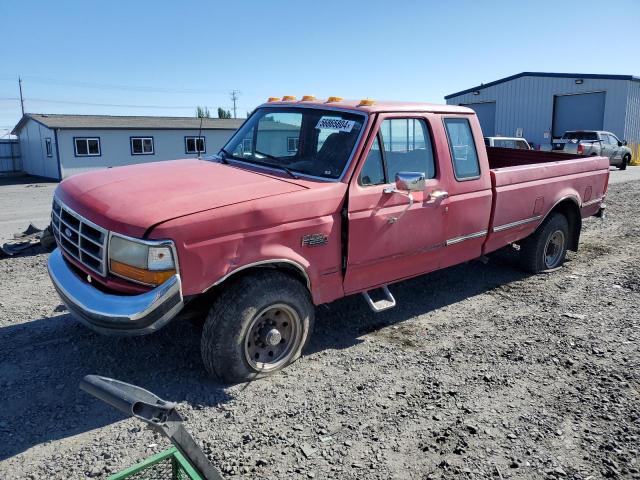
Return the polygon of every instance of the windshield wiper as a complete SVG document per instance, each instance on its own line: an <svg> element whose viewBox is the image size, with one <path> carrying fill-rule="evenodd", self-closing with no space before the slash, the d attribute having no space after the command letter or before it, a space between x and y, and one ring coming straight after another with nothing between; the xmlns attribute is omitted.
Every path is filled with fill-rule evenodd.
<svg viewBox="0 0 640 480"><path fill-rule="evenodd" d="M288 174L291 178L297 179L299 178L292 170L287 167L280 165L274 164L267 162L262 162L255 160L242 160L246 162L253 164L281 170ZM275 159L276 157L270 157Z"/></svg>
<svg viewBox="0 0 640 480"><path fill-rule="evenodd" d="M285 172L294 179L298 179L298 176L294 174L292 170L287 167L281 165L264 162L254 161L252 162L254 163L265 166L279 169ZM279 158L270 154L256 150L255 149L255 153L259 154L271 159L276 160L280 160Z"/></svg>
<svg viewBox="0 0 640 480"><path fill-rule="evenodd" d="M273 155L261 151L255 150L255 153L266 157L275 160L279 160L279 158Z"/></svg>

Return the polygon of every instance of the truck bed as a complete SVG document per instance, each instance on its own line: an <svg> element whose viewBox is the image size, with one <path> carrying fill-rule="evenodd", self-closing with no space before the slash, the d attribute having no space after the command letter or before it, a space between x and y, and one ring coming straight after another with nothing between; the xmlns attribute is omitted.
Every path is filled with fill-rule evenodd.
<svg viewBox="0 0 640 480"><path fill-rule="evenodd" d="M507 244L516 242L532 233L557 203L571 199L581 210L581 216L589 216L594 214L600 206L598 199L602 199L606 193L609 173L609 160L605 157L586 157L578 155L496 148L489 147L487 151L490 167L491 185L494 198L489 229L483 253L491 252Z"/></svg>

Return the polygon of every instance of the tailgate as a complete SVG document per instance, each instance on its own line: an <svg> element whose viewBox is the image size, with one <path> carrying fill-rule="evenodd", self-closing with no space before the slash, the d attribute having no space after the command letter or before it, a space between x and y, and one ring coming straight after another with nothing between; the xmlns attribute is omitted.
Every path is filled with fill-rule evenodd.
<svg viewBox="0 0 640 480"><path fill-rule="evenodd" d="M552 144L552 150L555 151L564 151L565 147L566 146L568 142L565 140L554 140Z"/></svg>

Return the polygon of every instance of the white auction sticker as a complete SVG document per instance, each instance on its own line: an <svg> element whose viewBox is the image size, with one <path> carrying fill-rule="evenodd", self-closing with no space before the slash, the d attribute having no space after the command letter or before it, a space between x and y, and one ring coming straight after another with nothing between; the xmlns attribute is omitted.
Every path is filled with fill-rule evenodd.
<svg viewBox="0 0 640 480"><path fill-rule="evenodd" d="M342 118L328 117L322 117L316 126L316 129L323 129L336 130L342 132L351 132L355 123L355 121L340 119Z"/></svg>

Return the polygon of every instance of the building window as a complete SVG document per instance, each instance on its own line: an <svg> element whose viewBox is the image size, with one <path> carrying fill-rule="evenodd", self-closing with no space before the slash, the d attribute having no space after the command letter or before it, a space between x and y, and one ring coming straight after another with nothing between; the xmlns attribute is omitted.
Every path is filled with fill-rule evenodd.
<svg viewBox="0 0 640 480"><path fill-rule="evenodd" d="M130 137L131 149L131 155L154 155L154 144L153 137Z"/></svg>
<svg viewBox="0 0 640 480"><path fill-rule="evenodd" d="M206 153L206 148L205 137L185 137L185 152L188 154Z"/></svg>
<svg viewBox="0 0 640 480"><path fill-rule="evenodd" d="M299 137L287 137L287 151L290 152L297 152L299 147Z"/></svg>
<svg viewBox="0 0 640 480"><path fill-rule="evenodd" d="M52 147L51 138L45 138L45 142L46 154L47 157L52 157Z"/></svg>
<svg viewBox="0 0 640 480"><path fill-rule="evenodd" d="M100 138L96 137L86 138L74 137L75 152L75 156L101 156Z"/></svg>

